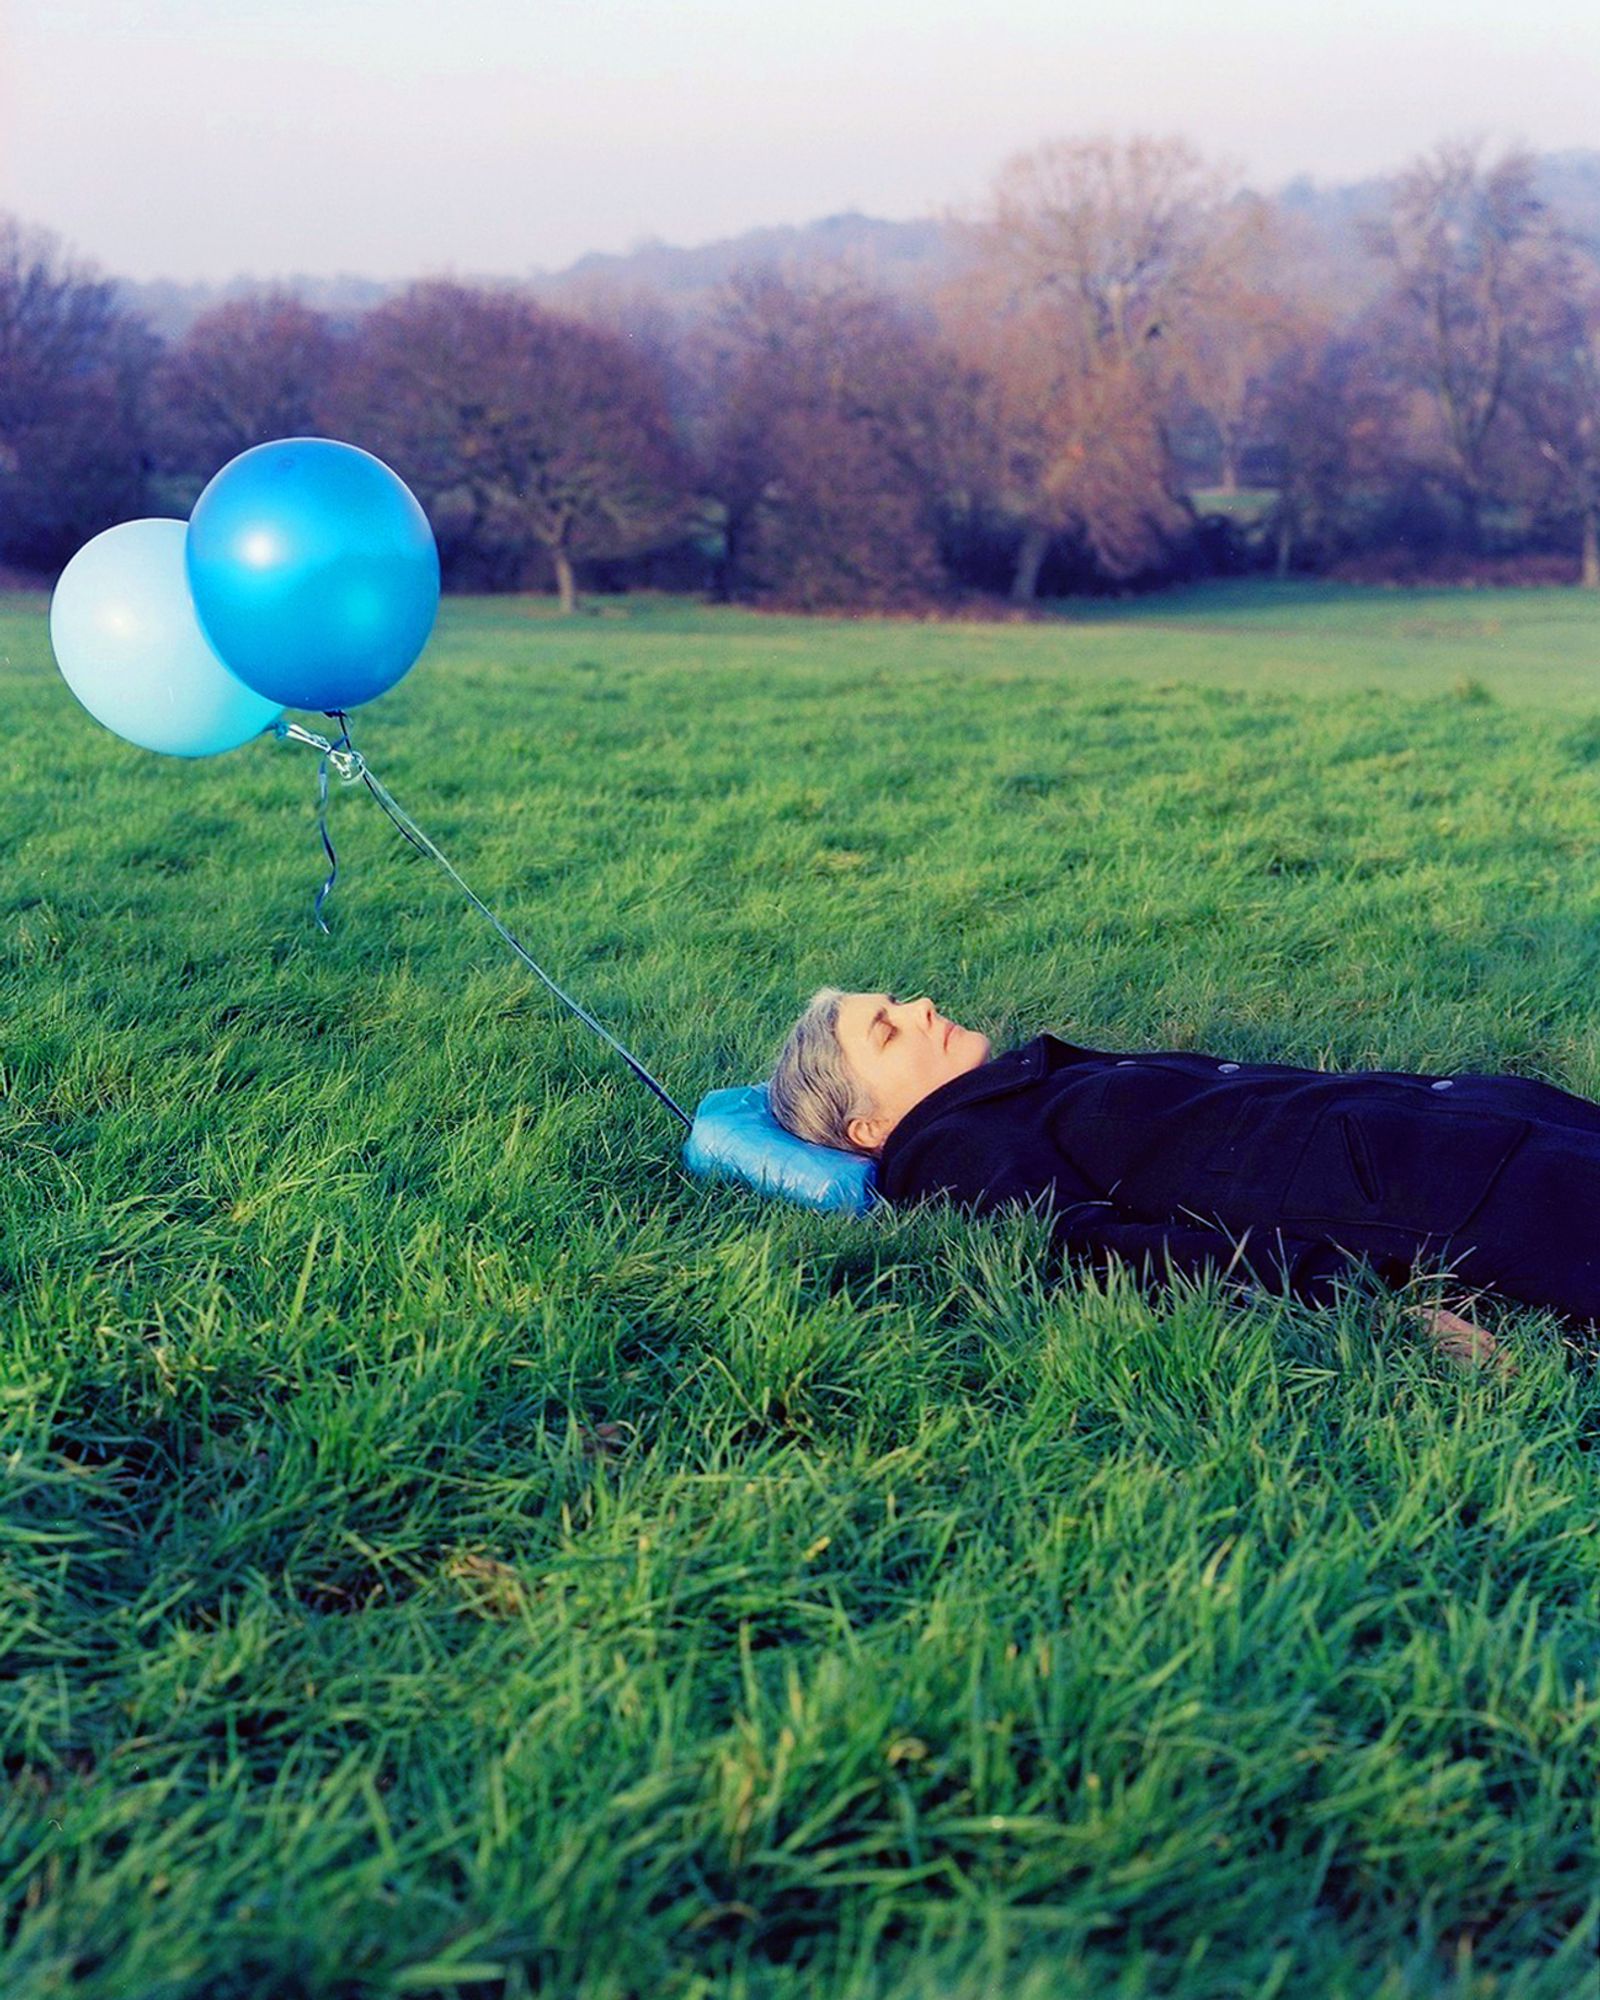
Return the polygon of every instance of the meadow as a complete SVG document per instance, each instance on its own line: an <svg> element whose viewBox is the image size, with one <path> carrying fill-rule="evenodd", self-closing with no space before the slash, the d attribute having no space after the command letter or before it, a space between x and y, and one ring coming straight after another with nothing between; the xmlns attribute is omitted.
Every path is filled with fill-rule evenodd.
<svg viewBox="0 0 1600 2000"><path fill-rule="evenodd" d="M684 1175L673 1120L530 976L358 789L330 801L342 872L318 933L313 753L268 739L193 765L134 750L89 721L50 664L42 597L0 597L0 992L0 1992L9 2000L244 2000L247 1995L926 2000L1568 2000L1595 1995L1600 1912L1600 1438L1594 1352L1549 1313L1485 1300L1477 1310L1520 1363L1511 1382L1456 1372L1408 1327L1401 1297L1231 1305L1210 1282L1147 1299L1123 1270L1049 1283L1036 1218L812 1214ZM373 768L536 954L688 1103L758 1075L815 985L922 991L1005 1046L1045 1028L1103 1049L1178 1048L1329 1067L1518 1071L1600 1098L1600 606L1573 592L1361 593L1298 585L1213 588L1024 622L804 621L630 598L560 619L529 599L453 601L413 675L353 721Z"/></svg>

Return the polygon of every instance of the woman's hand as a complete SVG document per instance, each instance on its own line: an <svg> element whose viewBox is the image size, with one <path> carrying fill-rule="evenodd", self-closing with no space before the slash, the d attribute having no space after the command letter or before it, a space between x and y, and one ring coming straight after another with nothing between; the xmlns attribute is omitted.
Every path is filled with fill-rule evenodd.
<svg viewBox="0 0 1600 2000"><path fill-rule="evenodd" d="M1478 1369L1491 1367L1503 1378L1516 1374L1515 1363L1488 1331L1448 1309L1413 1307L1406 1310L1421 1319L1425 1330L1440 1352L1460 1367Z"/></svg>

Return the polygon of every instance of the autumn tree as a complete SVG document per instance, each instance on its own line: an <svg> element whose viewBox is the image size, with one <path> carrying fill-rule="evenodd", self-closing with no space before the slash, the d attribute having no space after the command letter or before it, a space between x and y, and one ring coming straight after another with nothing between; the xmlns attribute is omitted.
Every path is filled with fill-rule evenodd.
<svg viewBox="0 0 1600 2000"><path fill-rule="evenodd" d="M150 433L157 466L173 480L187 506L215 471L240 452L271 439L320 433L336 357L335 338L328 318L287 293L270 293L265 296L231 300L200 316L154 370L150 386Z"/></svg>
<svg viewBox="0 0 1600 2000"><path fill-rule="evenodd" d="M1485 163L1480 145L1449 141L1413 164L1395 180L1388 217L1368 230L1369 247L1391 268L1390 322L1385 343L1397 373L1423 391L1424 427L1418 446L1423 462L1455 491L1468 548L1481 547L1483 506L1494 489L1497 452L1507 446L1508 389L1533 306L1550 288L1553 244L1544 207L1534 191L1532 156L1517 150Z"/></svg>
<svg viewBox="0 0 1600 2000"><path fill-rule="evenodd" d="M616 334L547 311L515 291L432 282L415 286L369 313L356 332L330 403L348 437L385 458L413 486L432 516L446 559L486 555L499 581L520 584L530 559L541 553L553 570L563 611L575 608L577 565L655 547L681 526L686 506L684 471L656 369Z"/></svg>
<svg viewBox="0 0 1600 2000"><path fill-rule="evenodd" d="M718 316L698 339L700 394L691 422L704 487L721 506L725 547L724 594L770 592L802 605L890 601L939 587L938 517L956 416L952 364L910 312L846 278L825 275L802 284L769 269L742 273L730 284Z"/></svg>
<svg viewBox="0 0 1600 2000"><path fill-rule="evenodd" d="M1056 142L1013 158L1000 173L983 216L965 229L970 267L942 298L945 328L979 379L997 499L1021 527L1011 595L1031 600L1051 539L1066 534L1080 539L1110 575L1127 575L1155 560L1188 518L1173 492L1163 420L1177 355L1218 288L1225 184L1184 141L1140 138L1124 144L1102 138Z"/></svg>
<svg viewBox="0 0 1600 2000"><path fill-rule="evenodd" d="M1241 461L1249 445L1261 437L1269 389L1281 361L1315 343L1316 304L1296 278L1288 225L1270 203L1255 195L1240 195L1217 215L1208 282L1198 290L1186 321L1175 330L1168 354L1181 396L1204 414L1217 439L1221 490L1238 491Z"/></svg>
<svg viewBox="0 0 1600 2000"><path fill-rule="evenodd" d="M1379 488L1391 475L1396 422L1393 395L1360 328L1341 331L1326 322L1320 329L1307 325L1298 340L1276 357L1260 385L1259 434L1276 491L1270 520L1277 575L1288 576L1298 555L1326 562L1353 533L1351 519L1357 495Z"/></svg>
<svg viewBox="0 0 1600 2000"><path fill-rule="evenodd" d="M139 412L140 389L158 345L142 321L119 306L113 285L67 255L55 238L0 215L0 557L44 568L64 563L83 542L106 527L141 511L146 470Z"/></svg>

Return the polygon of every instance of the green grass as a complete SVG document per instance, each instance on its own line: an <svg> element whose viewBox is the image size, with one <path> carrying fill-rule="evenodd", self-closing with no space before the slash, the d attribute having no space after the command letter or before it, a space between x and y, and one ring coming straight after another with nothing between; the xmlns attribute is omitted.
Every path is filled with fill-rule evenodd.
<svg viewBox="0 0 1600 2000"><path fill-rule="evenodd" d="M819 1217L687 1180L665 1112L553 1004L359 792L334 798L342 877L320 936L311 753L267 741L191 766L123 746L78 711L49 662L41 599L2 600L0 1339L0 1988L9 2000L521 1995L1254 2000L1566 2000L1592 1993L1600 1842L1600 1547L1593 1359L1547 1313L1485 1306L1522 1368L1509 1386L1453 1374L1407 1332L1400 1301L1229 1309L1208 1284L1148 1302L1125 1279L1044 1286L1031 1218ZM1600 607L1574 593L1367 594L1263 589L1202 592L1027 625L805 622L633 603L563 623L523 600L451 604L420 668L357 721L374 768L544 960L686 1099L759 1073L803 997L822 980L924 990L1004 1043L1048 1027L1105 1048L1188 1047L1334 1067L1515 1069L1600 1097Z"/></svg>

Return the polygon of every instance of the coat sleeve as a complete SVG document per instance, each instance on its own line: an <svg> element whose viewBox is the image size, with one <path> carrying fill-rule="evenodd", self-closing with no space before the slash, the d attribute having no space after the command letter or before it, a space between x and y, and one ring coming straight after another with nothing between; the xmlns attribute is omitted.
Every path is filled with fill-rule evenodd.
<svg viewBox="0 0 1600 2000"><path fill-rule="evenodd" d="M1103 1274L1114 1256L1131 1265L1141 1289L1151 1295L1161 1292L1173 1275L1197 1280L1214 1271L1245 1296L1284 1292L1303 1303L1321 1308L1336 1304L1341 1286L1359 1284L1369 1263L1329 1242L1250 1227L1236 1236L1197 1224L1141 1222L1121 1217L1110 1203L1091 1200L1055 1210L1051 1241L1064 1258L1083 1261ZM1369 1262L1384 1283L1402 1282L1403 1275L1394 1259Z"/></svg>

